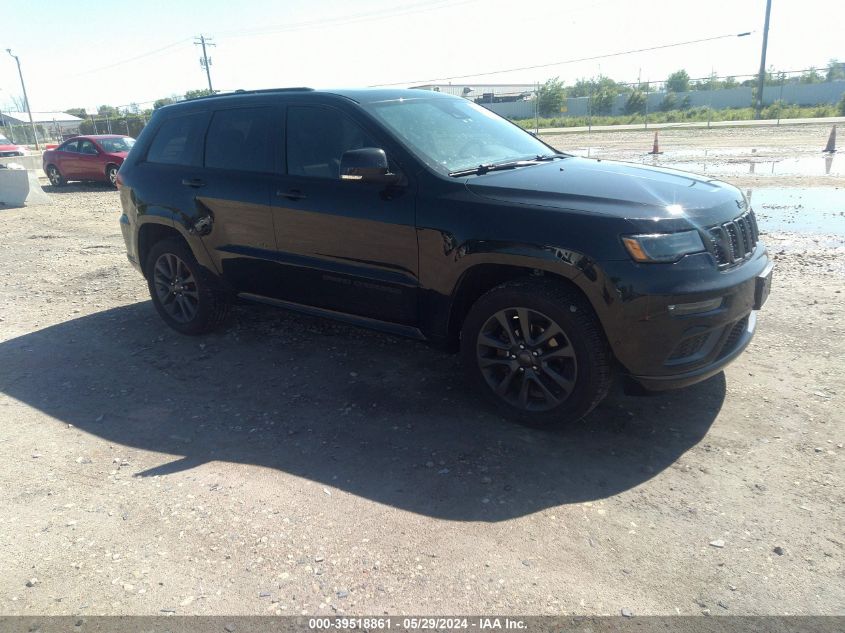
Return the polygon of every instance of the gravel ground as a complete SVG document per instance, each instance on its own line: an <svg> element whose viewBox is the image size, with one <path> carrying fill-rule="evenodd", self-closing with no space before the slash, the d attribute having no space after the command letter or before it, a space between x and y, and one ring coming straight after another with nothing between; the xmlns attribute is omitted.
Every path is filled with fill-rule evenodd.
<svg viewBox="0 0 845 633"><path fill-rule="evenodd" d="M421 344L269 308L240 306L222 333L189 339L167 329L154 313L143 280L127 263L118 229L118 194L103 187L76 185L49 191L53 205L0 211L0 570L0 612L7 614L446 614L469 613L570 614L845 614L843 491L845 249L824 247L818 236L767 234L777 260L774 288L749 350L722 374L687 390L639 399L614 392L584 423L553 431L528 430L497 417L463 389L456 358ZM770 130L729 131L777 144ZM783 144L813 141L804 125ZM635 142L623 134L603 134L606 144ZM693 146L704 133L696 129L685 136Z"/></svg>

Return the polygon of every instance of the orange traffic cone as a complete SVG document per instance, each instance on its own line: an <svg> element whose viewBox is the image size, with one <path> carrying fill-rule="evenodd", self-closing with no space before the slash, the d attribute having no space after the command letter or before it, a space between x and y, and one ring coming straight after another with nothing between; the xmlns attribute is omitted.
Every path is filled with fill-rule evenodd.
<svg viewBox="0 0 845 633"><path fill-rule="evenodd" d="M662 153L659 149L658 133L659 132L655 131L653 146L653 150L649 153L652 155L662 154Z"/></svg>
<svg viewBox="0 0 845 633"><path fill-rule="evenodd" d="M836 143L836 125L834 124L830 133L828 141L826 146L823 152L832 153L837 152L835 147Z"/></svg>

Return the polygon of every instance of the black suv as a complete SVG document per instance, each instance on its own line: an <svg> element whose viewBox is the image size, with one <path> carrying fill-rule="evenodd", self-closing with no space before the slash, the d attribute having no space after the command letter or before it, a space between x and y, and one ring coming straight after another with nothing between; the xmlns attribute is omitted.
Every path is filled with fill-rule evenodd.
<svg viewBox="0 0 845 633"><path fill-rule="evenodd" d="M565 155L499 116L467 100L420 90L316 91L300 88L232 93L188 101L158 109L120 169L121 225L130 261L145 275L155 308L167 324L184 334L200 334L222 323L233 297L269 303L414 338L459 346L469 379L496 402L524 419L537 422L579 419L606 395L616 368L649 390L683 387L714 375L744 350L755 331L755 314L768 296L772 266L745 198L734 186L683 172Z"/></svg>

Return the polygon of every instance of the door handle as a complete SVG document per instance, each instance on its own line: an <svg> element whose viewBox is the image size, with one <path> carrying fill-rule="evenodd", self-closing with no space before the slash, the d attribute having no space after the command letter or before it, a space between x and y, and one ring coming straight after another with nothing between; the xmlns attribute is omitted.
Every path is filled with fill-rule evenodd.
<svg viewBox="0 0 845 633"><path fill-rule="evenodd" d="M278 190L276 193L277 196L284 197L288 199L293 200L305 199L307 196L301 191L297 189L292 189L287 191Z"/></svg>
<svg viewBox="0 0 845 633"><path fill-rule="evenodd" d="M201 179L197 178L183 178L181 182L183 185L195 188L199 188L205 186L205 182Z"/></svg>

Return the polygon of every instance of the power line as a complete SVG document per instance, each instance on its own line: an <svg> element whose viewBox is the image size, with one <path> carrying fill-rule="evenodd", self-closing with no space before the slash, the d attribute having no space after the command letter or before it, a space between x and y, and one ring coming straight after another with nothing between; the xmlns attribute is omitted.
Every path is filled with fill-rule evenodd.
<svg viewBox="0 0 845 633"><path fill-rule="evenodd" d="M335 18L322 18L285 25L268 26L263 28L222 31L218 35L234 37L269 34L281 32L301 30L312 28L343 25L402 16L453 7L479 1L475 0L431 0L402 6L388 11L374 11L348 15ZM159 54L168 50L185 44L195 38L185 38L161 47L124 59L105 65L74 73L70 76L81 76L106 70L152 56Z"/></svg>
<svg viewBox="0 0 845 633"><path fill-rule="evenodd" d="M218 32L217 35L223 37L240 37L252 35L262 35L301 30L312 28L323 28L361 22L386 19L454 7L479 1L474 0L430 0L425 2L419 2L397 7L391 10L372 11L346 15L333 18L325 16L317 19L282 25L274 25L250 29L237 29Z"/></svg>
<svg viewBox="0 0 845 633"><path fill-rule="evenodd" d="M70 76L80 76L93 73L112 68L157 54L184 44L192 38L185 38L183 39L153 50L142 53L141 54L106 65L75 73Z"/></svg>
<svg viewBox="0 0 845 633"><path fill-rule="evenodd" d="M536 69L608 58L638 53L665 49L682 46L750 35L753 31L734 34L729 34L656 46L586 57L541 64L490 71L480 72L448 77L440 77L371 85L368 87L386 87L410 84L422 84L439 81L471 78Z"/></svg>

